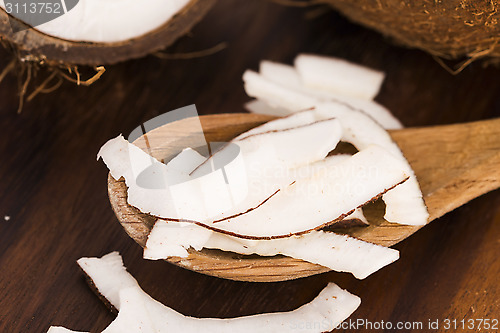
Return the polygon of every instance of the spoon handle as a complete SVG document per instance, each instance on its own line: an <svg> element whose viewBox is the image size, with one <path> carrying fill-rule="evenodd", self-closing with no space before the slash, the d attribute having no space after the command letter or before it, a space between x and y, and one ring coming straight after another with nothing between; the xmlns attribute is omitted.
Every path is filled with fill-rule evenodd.
<svg viewBox="0 0 500 333"><path fill-rule="evenodd" d="M430 221L434 220L473 199L500 187L500 119L489 120L462 124L407 129L390 133L398 144L415 171L424 195L430 214Z"/></svg>

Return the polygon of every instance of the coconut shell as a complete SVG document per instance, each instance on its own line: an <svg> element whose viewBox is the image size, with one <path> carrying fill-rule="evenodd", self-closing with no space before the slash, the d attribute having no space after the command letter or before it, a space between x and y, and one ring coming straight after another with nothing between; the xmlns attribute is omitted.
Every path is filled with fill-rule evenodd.
<svg viewBox="0 0 500 333"><path fill-rule="evenodd" d="M318 0L320 2L329 4L353 21L374 29L386 35L407 46L418 48L437 56L449 59L455 59L466 57L474 59L486 57L495 58L500 58L500 0L374 0Z"/></svg>
<svg viewBox="0 0 500 333"><path fill-rule="evenodd" d="M60 39L45 34L28 26L20 20L11 17L0 7L0 40L13 46L21 59L45 64L58 65L87 65L96 66L116 63L134 58L138 58L160 50L170 45L180 37L186 34L208 11L214 4L216 0L191 0L179 13L160 27L142 36L122 42L108 43L77 42ZM11 24L20 25L15 29L11 29Z"/></svg>

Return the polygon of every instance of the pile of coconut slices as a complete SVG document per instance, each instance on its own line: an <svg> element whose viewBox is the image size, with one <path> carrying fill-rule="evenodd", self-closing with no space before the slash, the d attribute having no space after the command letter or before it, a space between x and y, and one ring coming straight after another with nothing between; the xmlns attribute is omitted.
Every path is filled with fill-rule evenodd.
<svg viewBox="0 0 500 333"><path fill-rule="evenodd" d="M382 73L338 59L299 54L293 66L264 61L260 64L260 72L247 71L243 76L246 92L256 99L245 105L251 112L283 116L239 135L210 156L204 156L188 146L165 165L120 136L109 141L101 149L99 154L116 180L123 177L128 188L128 204L157 218L144 250L144 259L159 259L171 257L187 257L189 247L198 250L205 248L265 256L284 255L324 266L332 270L351 273L360 280L398 259L398 251L325 230L327 226L347 220L356 220L369 224L363 213L363 206L380 196L385 204L385 219L390 222L411 225L427 224L428 215L417 180L409 164L386 130L403 127L387 109L373 101L385 77ZM331 283L311 302L291 312L265 314L229 319L202 319L187 317L159 303L143 292L133 277L128 274L118 253L112 253L100 258L81 258L78 263L99 291L120 313L104 332L278 332L298 331L292 322L315 322L328 323L328 327L308 328L308 332L332 330L352 313L360 305L360 299ZM152 165L151 180L167 184L164 188L143 188L137 180L137 173ZM342 141L355 147L354 154L336 153L335 149ZM53 327L50 332L69 332L65 329Z"/></svg>

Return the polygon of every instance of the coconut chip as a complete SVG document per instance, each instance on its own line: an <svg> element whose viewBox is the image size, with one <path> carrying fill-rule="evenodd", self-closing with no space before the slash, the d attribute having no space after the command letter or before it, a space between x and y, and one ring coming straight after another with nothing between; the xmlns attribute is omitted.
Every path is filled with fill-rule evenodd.
<svg viewBox="0 0 500 333"><path fill-rule="evenodd" d="M315 108L318 119L335 117L340 121L343 131L342 141L352 143L358 150L362 150L371 145L376 144L383 148L405 163L405 169L410 178L407 182L384 194L383 199L386 204L386 213L384 217L389 222L411 225L423 225L427 223L429 216L415 175L400 149L387 132L373 117L381 122L380 117L366 109L357 109L348 104L333 102L323 102L315 101ZM295 91L285 86L269 81L255 73L247 71L244 76L245 86L249 95L253 97L262 98L256 102L251 102L250 108L266 114L280 116L286 113L291 114L302 108L310 107L312 103L303 91ZM271 64L267 63L263 68L267 68L268 78ZM287 77L292 75L288 72Z"/></svg>
<svg viewBox="0 0 500 333"><path fill-rule="evenodd" d="M198 251L203 248L216 249L247 255L256 254L262 256L284 255L324 266L339 272L349 272L359 279L363 279L385 266L399 259L399 252L396 250L372 244L344 235L339 235L332 232L314 231L298 236L269 240L249 240L218 233L190 223L171 222L159 219L155 224L149 235L144 251L144 258L156 260L174 256L181 257L188 257L187 249L191 247Z"/></svg>
<svg viewBox="0 0 500 333"><path fill-rule="evenodd" d="M116 251L100 258L82 258L77 261L79 265L92 281L98 292L110 302L119 312L115 320L102 333L117 333L184 332L189 333L208 332L227 333L240 332L321 332L332 330L353 313L361 303L359 297L351 294L332 283L328 284L314 300L292 311L263 314L228 319L208 318L196 318L183 315L153 299L141 289L136 280L128 273L123 265L121 257ZM72 332L59 327L51 327L49 333ZM303 328L296 323L322 323L311 327Z"/></svg>
<svg viewBox="0 0 500 333"><path fill-rule="evenodd" d="M274 129L264 126L264 132L239 137L193 170L178 170L174 165L180 165L179 160L185 160L186 150L166 165L158 161L127 141L121 136L111 140L101 148L97 158L102 157L115 180L124 177L128 190L128 203L146 213L165 218L191 220L203 222L217 220L243 212L256 207L283 187L293 182L289 175L288 169L295 168L324 158L337 144L341 135L340 126L335 119L328 119L289 128ZM138 182L147 170L150 170L147 178L149 183L165 183L163 187L157 188L146 187ZM285 120L294 125L298 115ZM189 155L190 161L200 160L201 156L195 157ZM275 122L281 126L285 119ZM184 167L192 163L181 163ZM234 149L240 150L234 154Z"/></svg>
<svg viewBox="0 0 500 333"><path fill-rule="evenodd" d="M310 88L318 90L322 90L343 95L357 97L371 100L377 95L379 91L385 76L383 72L378 71L338 58L304 54L296 56L295 63L295 67L299 73L304 85Z"/></svg>
<svg viewBox="0 0 500 333"><path fill-rule="evenodd" d="M259 104L250 104L246 107L252 112L284 116L296 111L313 107L318 103L329 102L344 105L354 110L362 110L374 118L386 129L398 129L402 128L402 124L385 107L370 99L358 98L354 96L329 90L314 89L305 85L299 71L294 67L287 65L269 61L262 61L260 64L260 72L246 71L243 76L246 91L249 96L264 100L275 110L266 110L265 105ZM354 77L352 79L358 83L354 86L366 86L367 81L362 81L365 79L362 74L360 78ZM371 89L378 92L380 85L371 86ZM286 106L282 109L278 106ZM367 69L368 73L372 70ZM332 60L335 62L340 60Z"/></svg>
<svg viewBox="0 0 500 333"><path fill-rule="evenodd" d="M342 219L358 208L373 200L392 188L405 181L408 176L403 169L404 164L383 149L377 146L372 146L339 163L326 159L321 166L312 169L311 175L301 178L297 177L295 181L265 200L265 204L257 206L250 210L218 220L204 221L195 221L199 224L214 230L239 237L254 239L266 239L286 237L296 234L300 234L326 226Z"/></svg>

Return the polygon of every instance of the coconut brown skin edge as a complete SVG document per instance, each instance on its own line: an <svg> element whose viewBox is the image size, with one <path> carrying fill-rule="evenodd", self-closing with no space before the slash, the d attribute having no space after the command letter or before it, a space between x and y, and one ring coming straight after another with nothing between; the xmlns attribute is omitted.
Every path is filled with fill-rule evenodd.
<svg viewBox="0 0 500 333"><path fill-rule="evenodd" d="M434 220L473 199L500 186L500 119L493 120L462 124L408 129L390 132L392 137L401 149L414 170L419 181L430 216L429 221ZM199 252L189 249L189 256L185 258L171 257L167 261L194 271L227 279L258 282L284 281L313 275L329 271L328 268L297 259L281 256L270 257L248 256L216 250L203 250ZM156 218L141 212L127 203L127 187L122 179L117 181L109 174L108 179L108 192L111 205L122 226L131 238L143 247ZM386 246L394 245L418 231L422 226L410 226L391 223L382 220L383 212L378 211L382 207L373 207L373 212L365 212L371 223L371 226L342 229L342 232L363 240ZM276 117L252 114L222 114L218 115L201 116L200 119L207 141L223 142ZM157 158L173 157L184 148L179 145L179 138L189 137L189 129L196 128L191 121L197 121L193 117L166 125L147 133L149 137L154 136L162 139L168 148L155 150L152 146L151 154ZM143 137L133 143L144 149L147 147ZM168 142L177 143L177 146L170 148Z"/></svg>
<svg viewBox="0 0 500 333"><path fill-rule="evenodd" d="M200 21L214 4L216 0L191 0L184 8L171 19L160 27L142 36L122 42L110 43L98 43L69 41L50 36L31 28L18 19L9 20L9 15L0 7L0 40L13 48L21 59L38 63L58 66L65 65L88 65L93 66L113 64L131 59L142 57L154 52L161 50L175 42L178 38L188 33L195 24ZM16 33L12 33L11 22L25 29Z"/></svg>
<svg viewBox="0 0 500 333"><path fill-rule="evenodd" d="M347 0L320 0L314 2L328 4L353 21L378 31L404 45L424 50L435 56L452 59L467 57L474 59L483 58L500 58L500 0L485 1L481 0L447 0L443 1L425 0L380 0L376 1L368 0L351 1Z"/></svg>

